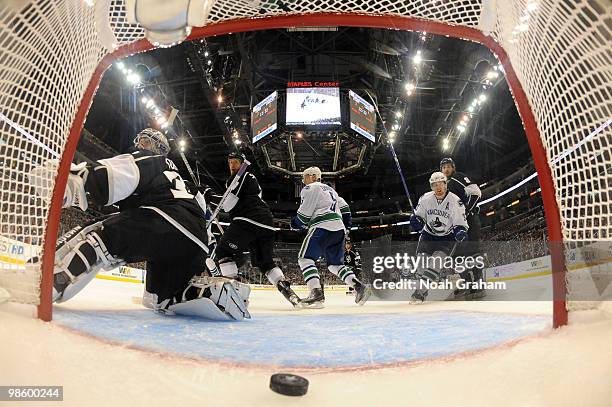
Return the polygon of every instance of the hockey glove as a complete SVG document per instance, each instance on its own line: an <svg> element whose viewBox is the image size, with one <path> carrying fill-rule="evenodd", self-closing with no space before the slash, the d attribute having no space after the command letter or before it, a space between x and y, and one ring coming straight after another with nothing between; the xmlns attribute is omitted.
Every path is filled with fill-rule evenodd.
<svg viewBox="0 0 612 407"><path fill-rule="evenodd" d="M420 217L416 215L413 214L410 218L410 225L412 230L416 232L420 232L423 228L425 224L424 220Z"/></svg>
<svg viewBox="0 0 612 407"><path fill-rule="evenodd" d="M459 242L463 242L467 237L467 229L463 227L459 226L454 228L454 236L456 241Z"/></svg>
<svg viewBox="0 0 612 407"><path fill-rule="evenodd" d="M303 229L307 226L296 216L291 219L291 228L294 229L298 230Z"/></svg>

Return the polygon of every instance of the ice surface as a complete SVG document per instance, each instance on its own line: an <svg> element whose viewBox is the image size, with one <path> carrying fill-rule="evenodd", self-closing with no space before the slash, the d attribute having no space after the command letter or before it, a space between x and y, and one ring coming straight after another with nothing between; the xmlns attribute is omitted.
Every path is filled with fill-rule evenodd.
<svg viewBox="0 0 612 407"><path fill-rule="evenodd" d="M10 303L0 305L0 383L27 385L64 385L65 405L135 405L288 406L365 405L574 406L609 406L612 399L612 351L612 322L605 311L590 311L573 315L574 324L556 331L550 330L550 302L440 302L411 307L405 303L373 302L359 308L353 304L353 298L341 292L327 292L326 309L295 312L276 291L254 291L251 301L254 320L241 323L213 323L161 317L142 310L138 302L143 287L135 284L95 280L83 293L56 309L56 322L46 323L31 318L31 308ZM269 376L278 371L298 372L310 379L310 390L306 396L294 400L268 390ZM163 323L181 351L188 350L193 359L168 353L154 346L160 333L150 325ZM394 367L380 367L389 360L407 362ZM273 367L269 364L300 365L307 369ZM93 338L102 331L109 341ZM308 369L316 364L336 368ZM506 344L521 335L527 338ZM154 351L138 349L145 345ZM251 366L240 366L246 360Z"/></svg>

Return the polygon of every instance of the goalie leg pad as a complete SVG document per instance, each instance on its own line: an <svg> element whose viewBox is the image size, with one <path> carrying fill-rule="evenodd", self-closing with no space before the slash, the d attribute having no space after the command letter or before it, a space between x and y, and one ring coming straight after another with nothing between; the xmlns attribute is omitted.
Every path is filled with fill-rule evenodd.
<svg viewBox="0 0 612 407"><path fill-rule="evenodd" d="M97 232L103 227L101 221L90 225L76 227L60 238L55 257L54 278L53 301L58 302L64 302L73 297L87 285L95 276L99 270L120 264L122 260L114 257L108 251L105 244Z"/></svg>
<svg viewBox="0 0 612 407"><path fill-rule="evenodd" d="M248 307L251 288L249 285L238 281L234 279L224 279L231 283L240 296L244 301L246 306ZM209 284L211 277L206 275L196 276L192 279L191 284L195 286L200 285L205 285ZM217 276L211 276L214 277L219 277ZM157 296L154 298L157 299Z"/></svg>
<svg viewBox="0 0 612 407"><path fill-rule="evenodd" d="M203 277L193 280L183 292L179 302L174 299L165 300L156 306L156 310L163 313L173 315L171 314L194 316L216 320L242 320L245 318L250 319L251 315L248 311L245 301L234 287L234 282L225 278L215 277Z"/></svg>

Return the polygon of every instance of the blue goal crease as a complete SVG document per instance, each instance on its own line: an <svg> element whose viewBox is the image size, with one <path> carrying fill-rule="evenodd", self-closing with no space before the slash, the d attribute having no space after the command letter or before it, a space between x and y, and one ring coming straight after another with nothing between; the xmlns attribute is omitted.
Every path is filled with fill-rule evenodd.
<svg viewBox="0 0 612 407"><path fill-rule="evenodd" d="M401 363L452 356L458 354L492 347L544 332L550 329L550 318L546 316L471 312L465 311L438 311L414 313L364 314L337 314L292 316L280 315L257 315L254 319L241 322L209 321L197 318L159 315L147 310L127 311L83 311L56 309L55 322L100 338L159 352L188 357L195 357L222 362L250 365L270 365L288 367L333 368Z"/></svg>

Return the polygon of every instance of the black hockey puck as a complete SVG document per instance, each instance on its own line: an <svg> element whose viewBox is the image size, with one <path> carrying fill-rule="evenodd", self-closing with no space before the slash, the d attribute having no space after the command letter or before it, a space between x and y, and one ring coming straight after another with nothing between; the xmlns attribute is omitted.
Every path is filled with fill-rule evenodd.
<svg viewBox="0 0 612 407"><path fill-rule="evenodd" d="M308 380L303 377L294 374L278 373L272 375L270 381L270 389L277 393L289 396L302 396L307 393L309 384Z"/></svg>

